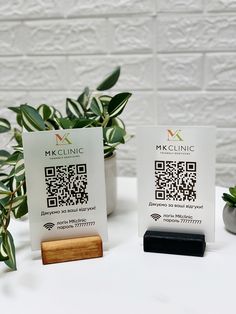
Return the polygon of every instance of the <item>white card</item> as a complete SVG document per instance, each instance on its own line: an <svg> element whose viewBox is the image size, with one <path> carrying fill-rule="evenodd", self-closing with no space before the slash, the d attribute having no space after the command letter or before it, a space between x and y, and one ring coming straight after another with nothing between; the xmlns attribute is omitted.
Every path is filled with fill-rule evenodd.
<svg viewBox="0 0 236 314"><path fill-rule="evenodd" d="M137 129L138 159L137 163L138 181L139 226L139 235L142 236L146 230L194 233L205 234L206 241L214 241L215 211L215 127L160 126L153 127L141 127Z"/></svg>
<svg viewBox="0 0 236 314"><path fill-rule="evenodd" d="M86 236L99 234L105 242L107 239L107 224L103 149L102 128L83 128L77 129L47 131L23 133L23 141L29 214L31 238L31 244L33 250L39 249L42 241L71 238L81 236Z"/></svg>

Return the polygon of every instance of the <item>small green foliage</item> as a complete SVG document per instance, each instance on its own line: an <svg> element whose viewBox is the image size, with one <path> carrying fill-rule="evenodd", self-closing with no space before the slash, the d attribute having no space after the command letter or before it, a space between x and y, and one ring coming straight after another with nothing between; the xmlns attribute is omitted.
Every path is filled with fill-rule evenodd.
<svg viewBox="0 0 236 314"><path fill-rule="evenodd" d="M226 202L229 207L236 207L236 186L232 187L230 187L229 190L230 194L226 193L223 193L222 199Z"/></svg>
<svg viewBox="0 0 236 314"><path fill-rule="evenodd" d="M32 107L25 104L20 106L21 112L22 122L25 129L30 132L33 131L40 131L45 130L45 124L43 119L37 110Z"/></svg>
<svg viewBox="0 0 236 314"><path fill-rule="evenodd" d="M23 130L28 132L50 130L98 127L103 127L104 157L110 157L119 144L123 144L130 138L126 131L124 122L118 117L123 111L131 95L127 92L117 94L113 96L100 94L101 92L112 88L118 81L120 74L120 67L118 67L104 79L98 86L94 92L86 87L77 99L67 98L65 105L65 116L57 109L53 106L42 104L35 109L26 103L16 107L7 108L15 113L17 127L12 127L9 121L0 117L0 133L11 132L11 140L15 141L12 147L13 151L0 150L0 261L3 261L11 270L16 270L16 264L14 240L8 229L12 214L17 220L28 213L27 196L25 177L22 137Z"/></svg>
<svg viewBox="0 0 236 314"><path fill-rule="evenodd" d="M110 101L108 105L107 111L108 111L109 116L113 118L121 114L129 99L131 95L131 93L122 93L115 95Z"/></svg>
<svg viewBox="0 0 236 314"><path fill-rule="evenodd" d="M68 118L72 118L71 119L75 118L79 118L84 117L85 113L85 111L83 107L79 102L79 101L71 99L72 98L67 98L66 103L66 111Z"/></svg>
<svg viewBox="0 0 236 314"><path fill-rule="evenodd" d="M8 120L1 118L0 119L0 133L4 133L9 131L11 130L11 126Z"/></svg>
<svg viewBox="0 0 236 314"><path fill-rule="evenodd" d="M43 105L40 105L37 109L38 112L44 121L46 121L53 117L55 109L52 107L45 104L41 104Z"/></svg>
<svg viewBox="0 0 236 314"><path fill-rule="evenodd" d="M5 232L1 234L4 251L8 258L4 260L4 262L7 266L13 270L14 270L18 269L16 267L15 248L14 241L12 236L10 232L8 231Z"/></svg>
<svg viewBox="0 0 236 314"><path fill-rule="evenodd" d="M113 87L117 82L119 78L120 74L120 67L117 67L112 73L107 76L107 78L101 82L97 88L97 90L102 91L108 90L109 89Z"/></svg>

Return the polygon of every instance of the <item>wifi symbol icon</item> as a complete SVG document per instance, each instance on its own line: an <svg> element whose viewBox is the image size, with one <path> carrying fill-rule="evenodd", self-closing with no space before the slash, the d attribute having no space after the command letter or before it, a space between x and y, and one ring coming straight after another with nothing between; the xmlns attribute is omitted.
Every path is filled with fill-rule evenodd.
<svg viewBox="0 0 236 314"><path fill-rule="evenodd" d="M55 226L55 224L50 222L46 223L42 226L49 231Z"/></svg>
<svg viewBox="0 0 236 314"><path fill-rule="evenodd" d="M159 220L161 217L161 215L156 213L154 213L150 215L155 221Z"/></svg>

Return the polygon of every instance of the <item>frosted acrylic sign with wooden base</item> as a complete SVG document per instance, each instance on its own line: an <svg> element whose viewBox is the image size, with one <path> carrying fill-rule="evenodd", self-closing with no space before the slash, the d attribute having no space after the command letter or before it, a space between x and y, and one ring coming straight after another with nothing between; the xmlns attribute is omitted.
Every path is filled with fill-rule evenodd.
<svg viewBox="0 0 236 314"><path fill-rule="evenodd" d="M179 233L183 233L175 243L182 241L183 245L187 245L192 241L202 241L201 246L203 249L205 239L201 238L203 234L208 242L214 241L215 209L215 127L162 126L156 126L154 127L139 127L137 131L138 155L138 193L139 215L139 235L142 237L147 230L152 232L146 234L145 240L148 247L154 245L155 239L161 239L160 232L165 232L163 235L163 243L156 247L166 246L169 242L170 247L175 247L174 238L170 241L172 236L169 232ZM184 235L193 233L193 237L186 236ZM200 236L196 240L196 235ZM153 234L155 231L159 234Z"/></svg>
<svg viewBox="0 0 236 314"><path fill-rule="evenodd" d="M25 165L31 239L31 244L33 251L42 248L42 252L48 256L53 256L58 248L58 254L68 258L68 260L75 259L80 259L84 256L96 257L93 255L102 256L101 251L102 246L97 236L101 237L102 241L107 241L107 224L104 167L103 145L102 128L85 128L83 129L77 129L35 132L23 133L23 141ZM92 251L87 249L89 245L93 247Z"/></svg>

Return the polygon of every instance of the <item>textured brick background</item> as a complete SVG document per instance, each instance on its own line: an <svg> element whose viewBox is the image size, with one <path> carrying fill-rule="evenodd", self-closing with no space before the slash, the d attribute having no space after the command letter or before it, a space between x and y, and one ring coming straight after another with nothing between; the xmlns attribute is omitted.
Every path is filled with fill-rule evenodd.
<svg viewBox="0 0 236 314"><path fill-rule="evenodd" d="M96 86L103 76L117 65L122 66L122 75L115 91L130 90L134 93L123 116L130 132L134 133L137 125L162 123L197 124L217 125L217 185L227 185L236 184L236 0L118 0L114 1L106 0L0 0L0 115L12 119L11 115L5 107L27 102L34 105L46 103L63 108L66 96L76 97L85 85ZM135 138L119 150L119 175L131 176L135 174Z"/></svg>

